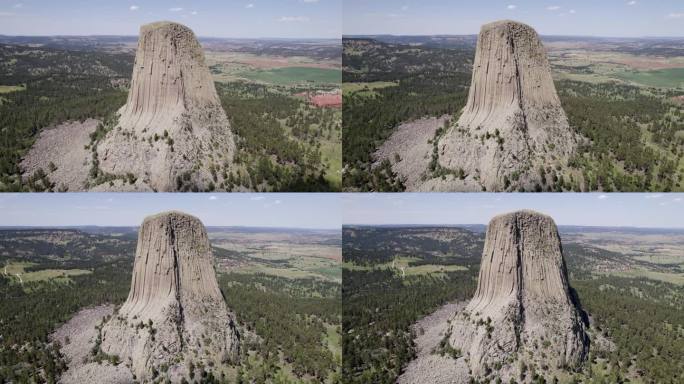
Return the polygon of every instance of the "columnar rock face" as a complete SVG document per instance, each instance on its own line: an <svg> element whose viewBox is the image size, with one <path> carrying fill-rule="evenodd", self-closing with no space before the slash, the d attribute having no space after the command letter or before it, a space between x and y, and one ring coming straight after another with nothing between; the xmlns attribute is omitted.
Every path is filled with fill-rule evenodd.
<svg viewBox="0 0 684 384"><path fill-rule="evenodd" d="M474 376L483 376L496 367L503 367L500 376L518 377L519 360L530 367L548 366L552 369L563 367L575 367L582 363L588 350L588 341L580 311L570 292L560 239L555 223L550 217L531 211L521 211L498 216L492 219L488 226L476 294L464 312L457 314L452 324L451 344L462 351Z"/></svg>
<svg viewBox="0 0 684 384"><path fill-rule="evenodd" d="M477 181L490 192L504 190L511 186L530 190L541 180L537 170L540 165L566 164L568 159L576 150L577 138L570 128L556 92L546 54L537 33L527 25L512 21L498 21L483 26L479 35L470 89L467 104L457 123L438 142L439 162L443 167L454 170L463 170L465 175Z"/></svg>
<svg viewBox="0 0 684 384"><path fill-rule="evenodd" d="M101 348L104 353L118 356L124 363L128 364L138 379L152 378L155 371L160 372L163 366L169 367L170 376L177 379L186 376L186 362L190 360L196 364L201 361L207 366L233 361L239 357L239 334L219 288L215 275L212 252L205 228L196 217L177 212L169 212L147 217L140 228L130 292L126 301L115 316L103 325Z"/></svg>
<svg viewBox="0 0 684 384"><path fill-rule="evenodd" d="M235 146L229 123L216 92L211 74L206 64L202 48L190 29L180 24L169 22L156 22L141 27L131 84L127 102L119 111L118 125L111 130L97 148L99 166L104 173L116 175L134 174L140 182L134 189L148 188L159 191L172 191L179 188L179 180L204 189L211 181L210 165L220 166L232 163Z"/></svg>

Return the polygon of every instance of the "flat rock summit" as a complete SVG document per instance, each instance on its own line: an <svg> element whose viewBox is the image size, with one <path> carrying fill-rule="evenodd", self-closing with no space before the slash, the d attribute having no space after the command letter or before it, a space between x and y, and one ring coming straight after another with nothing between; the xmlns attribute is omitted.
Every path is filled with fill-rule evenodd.
<svg viewBox="0 0 684 384"><path fill-rule="evenodd" d="M439 164L447 169L463 171L467 178L472 178L489 191L503 191L511 186L529 190L542 183L537 172L538 166L557 163L566 164L568 159L576 150L577 139L570 128L556 92L545 50L536 32L531 27L521 23L505 20L484 25L479 34L468 101L456 125L452 126L438 142Z"/></svg>
<svg viewBox="0 0 684 384"><path fill-rule="evenodd" d="M231 167L235 150L235 143L228 119L222 107L201 47L193 32L185 26L171 22L157 22L141 26L130 89L126 103L114 117L103 122L95 129L89 129L90 141L85 144L92 154L76 161L62 161L61 157L67 156L63 151L82 151L83 145L59 146L59 134L41 135L38 142L43 147L59 147L61 152L47 156L42 152L31 151L23 163L25 177L39 168L47 169L50 162L69 169L49 176L60 190L129 191L154 191L207 190L211 184L221 182L214 179L214 169Z"/></svg>
<svg viewBox="0 0 684 384"><path fill-rule="evenodd" d="M132 377L141 382L152 382L162 371L173 383L191 379L187 368L191 362L196 366L200 364L208 369L237 362L240 354L240 337L233 315L226 305L215 276L214 261L206 230L198 218L179 212L166 212L146 218L139 231L130 292L123 306L105 319L98 327L99 334L93 346L86 346L87 350L97 352L94 356L105 356L108 361L116 360L122 362L117 366L103 365L98 368L102 372L111 371L109 375L97 379L101 382L122 382L112 377ZM95 363L68 369L72 383L91 379L89 372Z"/></svg>
<svg viewBox="0 0 684 384"><path fill-rule="evenodd" d="M539 372L547 372L562 368L573 369L582 364L588 351L588 339L579 306L571 294L559 235L554 220L545 215L530 211L519 211L498 216L492 219L488 226L476 293L464 311L457 314L451 321L449 342L453 348L461 350L472 376L485 377L492 373L508 382L509 378L519 379L521 362Z"/></svg>

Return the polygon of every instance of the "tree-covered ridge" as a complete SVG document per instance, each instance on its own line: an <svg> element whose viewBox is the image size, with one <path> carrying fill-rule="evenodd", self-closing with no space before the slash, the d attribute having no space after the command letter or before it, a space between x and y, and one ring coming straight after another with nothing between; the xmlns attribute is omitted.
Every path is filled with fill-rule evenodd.
<svg viewBox="0 0 684 384"><path fill-rule="evenodd" d="M674 95L675 91L651 94L640 88L609 83L600 84L566 81L560 81L557 86L562 103L572 127L589 140L571 162L573 167L582 173L582 181L560 183L558 187L566 190L643 191L669 191L681 189L681 180L684 176L679 165L684 154L684 137L677 131L684 131L684 109L665 100Z"/></svg>
<svg viewBox="0 0 684 384"><path fill-rule="evenodd" d="M341 356L332 352L335 348L325 336L330 332L340 332L341 304L338 284L298 280L261 275L226 274L219 277L219 282L229 307L236 312L238 323L245 325L248 331L253 332L259 337L259 342L247 346L247 354L254 350L260 357L260 365L248 367L244 373L246 382L273 382L280 378L284 363L290 365L297 380L304 382L335 382L339 380L339 368Z"/></svg>
<svg viewBox="0 0 684 384"><path fill-rule="evenodd" d="M343 383L394 383L401 373L403 368L415 355L413 340L415 336L410 329L411 324L430 313L443 304L455 300L465 300L473 295L476 284L474 271L452 272L436 276L421 275L404 278L391 269L353 270L343 269L343 371Z"/></svg>
<svg viewBox="0 0 684 384"><path fill-rule="evenodd" d="M343 379L349 383L394 383L415 353L410 325L449 301L470 299L476 286L479 264L465 264L466 259L446 258L453 263L463 263L469 270L454 272L441 272L407 276L385 263L404 250L413 248L412 257L422 259L430 257L432 248L423 238L410 235L416 228L345 227L343 235L343 256L347 266L343 271ZM581 305L591 319L590 337L592 341L588 360L579 372L567 372L558 377L560 382L585 383L681 383L683 378L681 357L684 353L684 290L682 286L645 278L618 277L611 275L630 268L653 268L665 272L679 272L678 266L645 262L620 253L585 244L564 241L563 249L571 284ZM395 242L396 250L389 249L379 256L372 249L373 238L380 245L387 244L389 235L402 242ZM473 254L482 255L481 233L472 233ZM527 377L537 384L546 382L529 367ZM422 230L438 232L453 229L435 227ZM351 249L354 257L347 257Z"/></svg>
<svg viewBox="0 0 684 384"><path fill-rule="evenodd" d="M228 174L229 185L216 187L229 190L235 187L242 186L255 190L274 191L326 191L335 190L340 187L331 183L326 177L327 168L321 151L323 141L339 143L341 134L341 117L338 110L322 108L316 108L299 99L292 97L297 90L278 90L265 85L249 83L235 82L226 84L220 83L216 84L223 106L231 122L231 127L238 137L237 144L239 150L234 160L241 170Z"/></svg>
<svg viewBox="0 0 684 384"><path fill-rule="evenodd" d="M59 189L49 179L50 169L42 169L22 181L19 164L38 136L42 129L68 121L83 121L88 118L111 120L117 110L125 103L134 59L131 53L112 53L95 50L66 50L53 48L0 45L0 85L14 87L0 92L0 191L38 191ZM300 95L312 90L296 87L288 88L251 83L216 83L217 90L238 140L237 169L231 169L224 164L216 164L211 168L215 183L209 186L209 190L310 191L340 190L339 149L341 141L341 110L314 107ZM187 185L184 175L177 180L178 189L185 191L197 190L191 185ZM105 180L94 166L93 183ZM101 124L94 139L105 133L108 124ZM225 180L220 185L218 175L224 176ZM171 146L174 141L163 137Z"/></svg>
<svg viewBox="0 0 684 384"><path fill-rule="evenodd" d="M0 94L0 191L20 191L30 189L28 184L21 180L19 165L22 157L31 146L40 130L48 126L71 120L83 121L88 118L103 118L110 115L124 104L126 99L126 92L120 88L130 77L133 58L130 54L114 54L98 52L77 52L14 46L0 45L0 84L22 86L22 90Z"/></svg>
<svg viewBox="0 0 684 384"><path fill-rule="evenodd" d="M408 265L438 264L443 265L466 265L470 263L479 263L484 237L465 229L453 227L446 228L441 227L355 227L345 226L343 230L343 261L361 265L375 265L390 262L396 257L415 257L419 260L411 260Z"/></svg>
<svg viewBox="0 0 684 384"><path fill-rule="evenodd" d="M457 113L465 105L473 51L469 49L454 49L444 50L433 48L392 45L366 39L344 39L343 68L343 83L369 83L382 81L395 83L393 85L374 89L370 95L365 92L343 92L343 161L345 168L343 187L347 190L374 191L390 191L403 190L403 186L386 167L371 168L373 161L370 154L391 135L393 129L402 122L427 116L438 116Z"/></svg>
<svg viewBox="0 0 684 384"><path fill-rule="evenodd" d="M649 383L681 383L684 379L684 296L683 287L646 279L635 279L612 277L599 279L583 280L573 282L585 309L593 316L597 329L617 346L614 351L593 350L590 355L587 376L600 379L602 371L608 370L602 382L627 382L628 378L636 376Z"/></svg>
<svg viewBox="0 0 684 384"><path fill-rule="evenodd" d="M0 262L4 263L20 260L26 262L36 263L38 265L26 267L26 271L34 271L53 268L90 268L101 265L103 261L114 261L130 259L134 253L136 236L131 234L116 236L88 233L73 229L21 229L19 230L0 230Z"/></svg>
<svg viewBox="0 0 684 384"><path fill-rule="evenodd" d="M83 308L105 304L121 305L128 295L135 250L136 236L129 228L88 231L46 228L6 230L0 231L0 383L55 383L67 366L60 351L61 345L50 341L48 335ZM341 313L340 284L313 278L291 279L266 275L229 273L217 276L228 307L235 312L237 323L245 327L241 332L256 334L256 338L245 338L242 350L246 353L233 375L196 376L202 382L231 383L297 383L338 383L341 363L340 330ZM25 282L10 271L5 275L4 265L15 266L23 265L21 276L43 273L40 279ZM79 269L88 273L52 278L48 273L57 270ZM231 257L224 252L216 257ZM207 372L196 366L197 372ZM221 252L221 248L214 248L214 252Z"/></svg>
<svg viewBox="0 0 684 384"><path fill-rule="evenodd" d="M571 126L583 139L577 155L571 161L567 169L549 166L537 169L543 182L535 187L535 191L674 191L683 189L684 167L684 107L672 101L673 97L682 95L681 90L650 88L621 84L616 81L592 83L566 80L558 80L556 87ZM465 105L471 74L473 47L457 45L449 48L429 45L414 45L402 44L406 39L398 38L393 44L370 39L344 39L343 69L344 93L343 114L344 118L343 157L345 168L343 187L351 191L401 191L405 187L387 162L375 165L372 155L401 123L428 116L437 117L447 114L456 116Z"/></svg>
<svg viewBox="0 0 684 384"><path fill-rule="evenodd" d="M130 259L109 263L101 263L89 274L71 277L69 282L46 280L18 284L15 279L0 274L0 362L0 382L17 383L56 383L60 375L66 368L66 363L60 351L61 346L57 343L51 343L47 336L59 325L70 319L76 312L85 307L108 303L120 304L126 299L130 285L130 279L132 255ZM93 265L89 263L83 267Z"/></svg>
<svg viewBox="0 0 684 384"><path fill-rule="evenodd" d="M342 290L343 310L343 379L345 383L394 383L407 363L415 357L414 335L410 328L412 324L447 302L458 300L466 300L474 294L484 238L481 233L475 233L462 228L447 227L354 227L343 227L343 259L348 267L343 269L343 286ZM389 266L392 260L402 256L411 258L409 266L436 264L442 266L455 265L464 266L467 270L420 274L404 276L400 270Z"/></svg>

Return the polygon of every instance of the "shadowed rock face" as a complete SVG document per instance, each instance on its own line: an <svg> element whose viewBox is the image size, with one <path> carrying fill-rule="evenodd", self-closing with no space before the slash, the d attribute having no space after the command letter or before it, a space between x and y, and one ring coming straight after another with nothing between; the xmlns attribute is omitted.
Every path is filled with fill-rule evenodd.
<svg viewBox="0 0 684 384"><path fill-rule="evenodd" d="M511 360L518 358L529 364L547 365L552 368L566 366L573 367L582 363L587 352L588 342L578 306L573 300L570 292L560 239L555 223L550 217L531 211L520 211L495 217L489 223L476 293L464 312L456 316L450 341L453 346L461 349L469 360L469 365L474 375L484 375L487 369L499 365L504 365L504 373L517 370L518 365Z"/></svg>
<svg viewBox="0 0 684 384"><path fill-rule="evenodd" d="M223 298L215 276L212 251L205 228L196 217L177 212L169 212L147 217L140 228L130 292L126 301L117 314L102 327L102 352L112 355L118 355L124 363L130 363L132 372L140 379L151 378L153 369L159 370L164 363L171 368L170 372L177 377L186 376L184 360L191 359L196 363L201 361L217 364L236 359L239 353L239 334Z"/></svg>
<svg viewBox="0 0 684 384"><path fill-rule="evenodd" d="M505 190L509 185L530 190L540 181L537 171L538 165L565 164L576 148L577 139L570 128L556 92L546 54L538 35L530 26L512 21L498 21L483 26L479 35L468 101L458 122L440 140L438 144L440 165L455 170L461 169L469 176L478 180L481 185L490 191Z"/></svg>
<svg viewBox="0 0 684 384"><path fill-rule="evenodd" d="M159 22L141 26L131 85L127 102L119 111L118 126L111 130L98 148L99 165L103 172L116 175L133 174L141 181L131 189L151 189L159 191L176 191L178 177L186 173L192 174L185 180L203 190L210 182L209 164L221 165L232 163L235 146L229 123L216 92L211 74L206 64L202 48L190 29L180 24L169 22Z"/></svg>

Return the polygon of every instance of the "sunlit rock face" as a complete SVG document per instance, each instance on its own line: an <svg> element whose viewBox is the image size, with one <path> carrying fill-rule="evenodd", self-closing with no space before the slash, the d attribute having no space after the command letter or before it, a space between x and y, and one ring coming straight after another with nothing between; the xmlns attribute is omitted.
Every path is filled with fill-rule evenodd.
<svg viewBox="0 0 684 384"><path fill-rule="evenodd" d="M547 366L552 368L575 367L583 363L588 349L588 341L581 315L581 310L571 294L559 235L553 219L548 216L530 211L519 211L498 216L492 219L488 226L476 293L464 312L457 314L452 323L451 345L462 351L474 376L484 376L495 367L502 367L502 377L516 377L520 360L529 365Z"/></svg>
<svg viewBox="0 0 684 384"><path fill-rule="evenodd" d="M209 167L232 163L235 145L229 122L218 97L212 76L206 64L202 48L192 31L183 25L170 22L157 22L141 26L139 40L127 103L119 110L118 125L109 132L97 149L99 165L103 172L115 175L133 174L140 181L130 189L150 189L158 191L173 191L179 189L178 177L202 190L210 184L212 176Z"/></svg>
<svg viewBox="0 0 684 384"><path fill-rule="evenodd" d="M521 23L505 20L484 25L479 34L468 101L458 121L438 142L439 162L446 169L460 170L471 179L475 180L488 191L499 191L511 188L529 190L542 183L537 170L540 165L565 165L576 150L578 138L570 128L555 89L547 56L541 41L533 28Z"/></svg>
<svg viewBox="0 0 684 384"><path fill-rule="evenodd" d="M239 335L232 315L226 305L216 279L212 250L203 224L195 217L179 212L166 212L146 218L140 229L129 296L116 315L103 326L101 347L103 352L112 355L118 355L123 362L131 365L132 372L140 379L152 379L155 370L159 373L163 365L170 367L171 377L186 377L185 364L186 359L196 362L219 364L235 361L239 354Z"/></svg>

